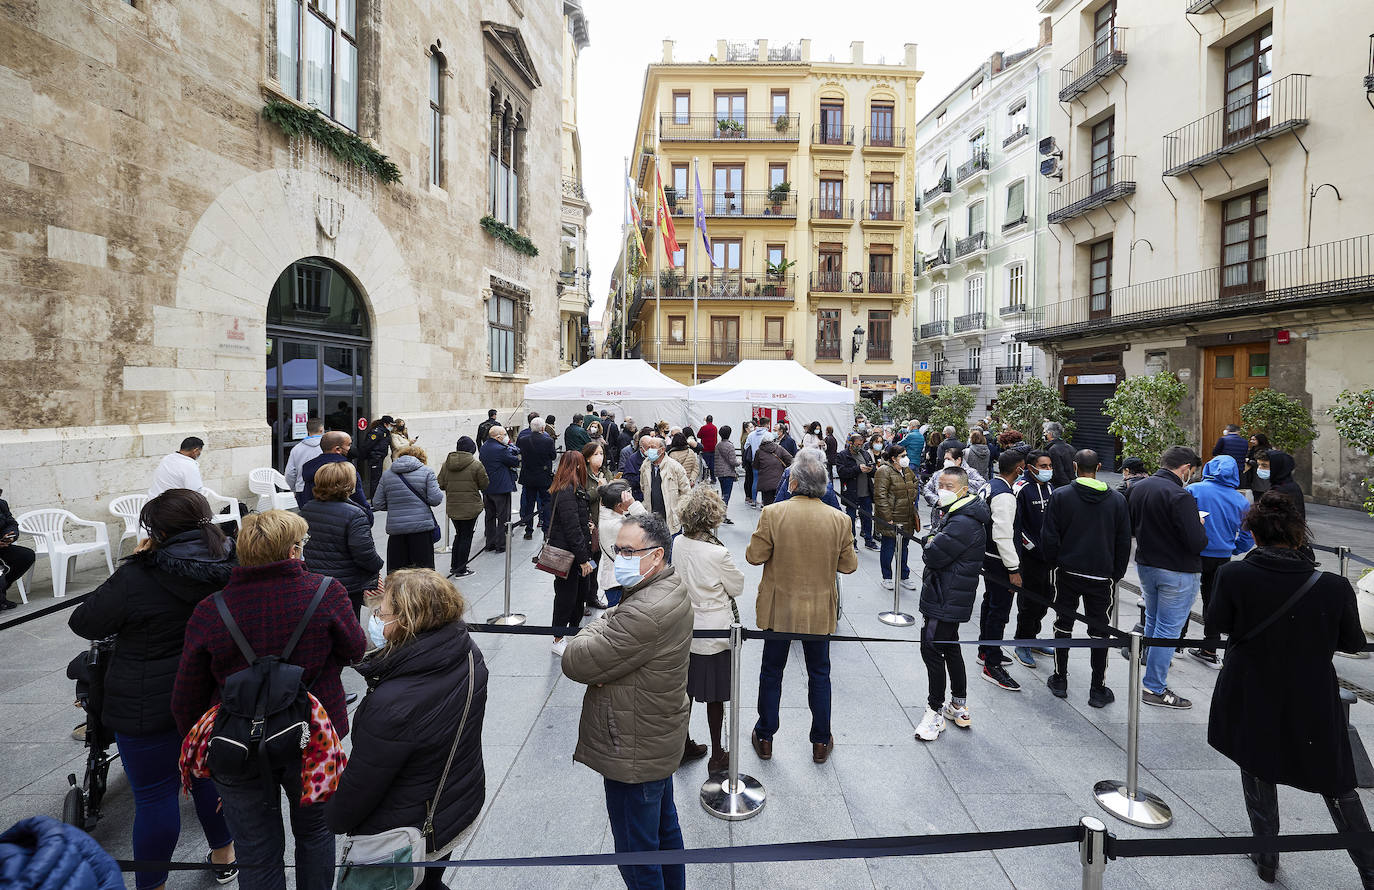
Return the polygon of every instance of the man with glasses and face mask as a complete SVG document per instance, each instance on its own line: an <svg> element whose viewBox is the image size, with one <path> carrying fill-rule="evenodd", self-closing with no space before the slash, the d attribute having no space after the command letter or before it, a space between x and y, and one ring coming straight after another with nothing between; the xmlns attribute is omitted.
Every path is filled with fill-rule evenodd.
<svg viewBox="0 0 1374 890"><path fill-rule="evenodd" d="M625 515L613 548L615 581L623 587L622 601L568 640L561 664L567 678L586 685L574 759L603 775L609 820L616 852L683 849L683 840L673 795L672 775L682 761L691 705L686 691L694 612L686 589L669 561L670 536L666 525L654 515ZM685 869L683 865L619 866L627 887L685 888Z"/></svg>

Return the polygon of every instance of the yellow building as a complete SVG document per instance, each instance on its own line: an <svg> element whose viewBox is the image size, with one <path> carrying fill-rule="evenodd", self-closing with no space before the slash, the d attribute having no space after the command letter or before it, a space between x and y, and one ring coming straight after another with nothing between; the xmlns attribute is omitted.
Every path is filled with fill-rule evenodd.
<svg viewBox="0 0 1374 890"><path fill-rule="evenodd" d="M912 259L915 93L920 76L912 43L897 64L865 62L863 43L854 42L848 62L812 61L809 40L779 48L761 40L751 45L720 42L707 62L674 62L672 41L664 41L662 62L648 66L630 173L639 188L645 223L652 227L654 172L660 173L672 209L678 247L671 255L650 228L643 235L651 257L628 301L629 348L682 382L711 379L744 358L795 359L820 375L878 400L900 392L912 373ZM697 176L715 263L710 262L698 237L693 251L693 219ZM693 278L699 310L693 316Z"/></svg>

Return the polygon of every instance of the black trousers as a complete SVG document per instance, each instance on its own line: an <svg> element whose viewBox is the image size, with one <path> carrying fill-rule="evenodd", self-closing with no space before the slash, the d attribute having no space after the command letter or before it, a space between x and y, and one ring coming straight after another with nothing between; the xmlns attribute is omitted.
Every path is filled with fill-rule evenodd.
<svg viewBox="0 0 1374 890"><path fill-rule="evenodd" d="M553 577L554 597L551 625L555 627L578 627L583 616L583 594L584 586L579 565L574 564L567 578Z"/></svg>
<svg viewBox="0 0 1374 890"><path fill-rule="evenodd" d="M466 571L477 519L475 517L468 519L451 519L454 529L451 545L450 573L457 574Z"/></svg>
<svg viewBox="0 0 1374 890"><path fill-rule="evenodd" d="M1054 622L1055 637L1061 639L1072 638L1075 619L1069 612L1078 612L1081 608L1082 614L1092 620L1087 631L1089 638L1108 639L1107 627L1110 623L1115 589L1111 581L1090 579L1058 569L1054 575L1056 616ZM1104 684L1108 650L1104 648L1090 649L1091 683L1096 686ZM1056 648L1055 653L1056 673L1067 677L1070 648Z"/></svg>
<svg viewBox="0 0 1374 890"><path fill-rule="evenodd" d="M505 548L505 524L510 520L511 493L493 494L483 493L483 502L485 517L485 549L490 552L503 552Z"/></svg>
<svg viewBox="0 0 1374 890"><path fill-rule="evenodd" d="M1040 638L1044 619L1048 612L1054 597L1053 579L1050 566L1039 559L1027 557L1021 561L1020 572L1022 576L1024 589L1038 595L1040 599L1033 598L1025 593L1017 593L1017 617L1014 639Z"/></svg>
<svg viewBox="0 0 1374 890"><path fill-rule="evenodd" d="M1276 785L1242 770L1242 785L1247 811L1254 835L1258 837L1278 836L1280 825ZM1352 789L1338 796L1323 796L1338 833L1356 833L1370 831L1370 824L1356 790ZM1364 890L1374 890L1374 848L1350 849L1349 854L1359 873ZM1262 853L1254 855L1255 861L1262 865L1277 867L1279 857L1277 853Z"/></svg>
<svg viewBox="0 0 1374 890"><path fill-rule="evenodd" d="M1010 584L1008 573L1000 558L984 556L984 592L980 614L979 639L988 640L1002 639L1010 616L1014 592L1006 585ZM979 646L979 652L984 658L985 666L995 666L1008 662L1000 647Z"/></svg>
<svg viewBox="0 0 1374 890"><path fill-rule="evenodd" d="M921 633L921 654L928 673L928 703L931 710L939 711L945 703L946 679L947 674L950 695L954 698L967 698L966 671L958 643L946 642L958 639L959 623L922 616L925 620Z"/></svg>
<svg viewBox="0 0 1374 890"><path fill-rule="evenodd" d="M1214 557L1202 556L1201 593L1203 604L1203 616L1205 625L1206 611L1210 604L1216 574L1219 568L1230 562L1230 557ZM1220 643L1219 637L1204 635L1204 643L1200 648L1204 651L1215 653ZM1190 619L1185 621L1181 636L1188 637Z"/></svg>
<svg viewBox="0 0 1374 890"><path fill-rule="evenodd" d="M763 505L770 505L775 502L776 492L776 488L764 491L757 492L757 496Z"/></svg>
<svg viewBox="0 0 1374 890"><path fill-rule="evenodd" d="M369 502L375 498L375 492L383 473L383 469L384 457L370 458L367 461L367 488Z"/></svg>
<svg viewBox="0 0 1374 890"><path fill-rule="evenodd" d="M36 558L35 553L32 549L14 544L4 547L0 547L0 563L5 564L6 570L0 574L0 597L3 597L13 583L24 576L33 566Z"/></svg>
<svg viewBox="0 0 1374 890"><path fill-rule="evenodd" d="M392 535L388 535L386 566L388 573L406 568L420 568L435 569L434 544L431 531L425 531Z"/></svg>
<svg viewBox="0 0 1374 890"><path fill-rule="evenodd" d="M755 496L755 489L752 459L744 458L742 461L742 465L744 480L744 486L747 500L753 501Z"/></svg>

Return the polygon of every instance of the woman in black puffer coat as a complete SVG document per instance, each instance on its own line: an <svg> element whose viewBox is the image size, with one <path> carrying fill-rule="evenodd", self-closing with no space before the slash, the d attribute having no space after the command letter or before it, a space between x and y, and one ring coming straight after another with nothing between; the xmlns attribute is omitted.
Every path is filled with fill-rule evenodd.
<svg viewBox="0 0 1374 890"><path fill-rule="evenodd" d="M574 553L574 561L567 578L554 578L554 599L552 621L553 627L577 627L583 615L583 579L595 571L593 536L590 503L588 495L586 462L580 452L568 451L562 455L551 487L550 526L547 539L548 544ZM553 651L561 657L564 645L563 637L558 637L553 644Z"/></svg>
<svg viewBox="0 0 1374 890"><path fill-rule="evenodd" d="M224 587L234 566L232 545L215 522L208 502L199 492L172 488L145 504L138 522L150 534L107 581L85 597L69 618L69 628L81 637L92 640L116 636L116 644L107 668L101 720L113 733L135 800L132 846L135 860L170 861L181 830L178 792L181 781L178 763L181 741L170 706L186 625L198 602ZM210 779L196 779L191 794L215 862L226 866L215 871L222 883L235 875L232 837L219 807L219 795ZM139 890L159 887L166 882L167 874L141 870L136 877Z"/></svg>
<svg viewBox="0 0 1374 890"><path fill-rule="evenodd" d="M360 614L365 595L379 587L379 573L383 566L383 558L376 552L371 526L364 510L350 500L357 482L357 475L348 463L331 463L321 466L314 475L313 499L300 508L300 514L309 523L309 538L302 554L308 571L336 578L346 588L355 614Z"/></svg>
<svg viewBox="0 0 1374 890"><path fill-rule="evenodd" d="M325 807L329 828L339 834L374 834L399 827L423 827L431 799L435 801L432 836L426 840L430 858L441 858L479 814L486 795L481 738L487 695L488 672L480 649L473 642L462 619L466 604L452 584L432 570L410 569L389 573L373 626L381 623L384 645L369 652L356 667L369 687L351 723L352 752L336 791ZM442 888L442 869L427 870L422 887ZM443 788L438 787L451 749L455 751Z"/></svg>

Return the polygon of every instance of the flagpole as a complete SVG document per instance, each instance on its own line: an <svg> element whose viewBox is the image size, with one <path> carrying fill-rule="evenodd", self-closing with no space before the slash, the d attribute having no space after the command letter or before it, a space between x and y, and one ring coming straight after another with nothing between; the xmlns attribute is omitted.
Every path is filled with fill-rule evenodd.
<svg viewBox="0 0 1374 890"><path fill-rule="evenodd" d="M697 214L694 213L694 230L692 242L692 287L693 309L693 385L699 384L698 365L699 318L697 272L696 263L698 234L697 230ZM700 204L702 200L699 188L698 158L694 156L692 160L693 170L693 183L698 192L695 200Z"/></svg>
<svg viewBox="0 0 1374 890"><path fill-rule="evenodd" d="M622 232L622 256L621 260L622 272L619 283L622 322L621 353L621 360L626 359L627 329L627 323L628 317L626 303L626 281L628 274L628 266L627 231L625 219L628 215L628 207L623 207ZM629 159L627 155L624 159L626 203L628 203L628 167Z"/></svg>
<svg viewBox="0 0 1374 890"><path fill-rule="evenodd" d="M653 158L654 172L653 188L654 192L653 202L655 219L653 241L655 245L655 252L653 268L653 276L655 296L655 333L661 335L661 296L662 280L660 268L660 257L661 225L660 214L667 211L660 199L657 145L657 137L655 137L655 153ZM661 348L656 353L656 369L661 370Z"/></svg>

